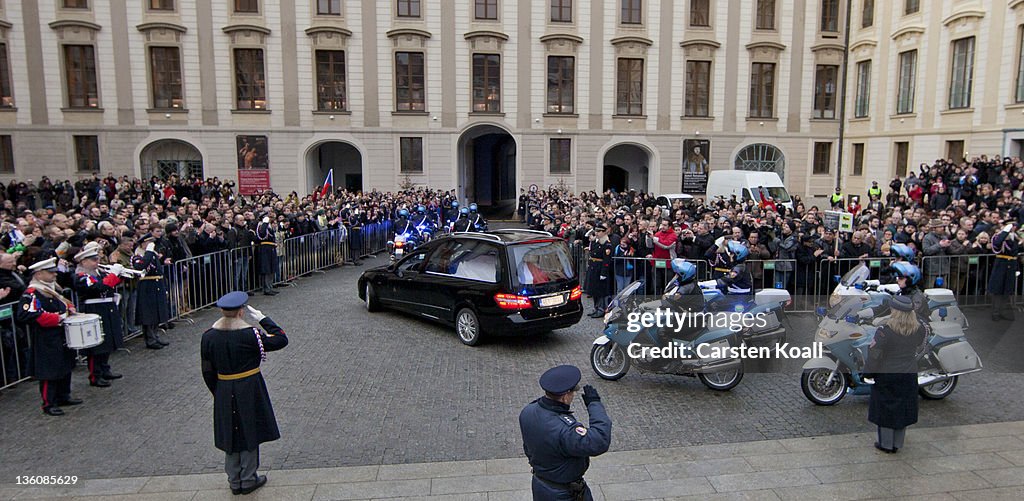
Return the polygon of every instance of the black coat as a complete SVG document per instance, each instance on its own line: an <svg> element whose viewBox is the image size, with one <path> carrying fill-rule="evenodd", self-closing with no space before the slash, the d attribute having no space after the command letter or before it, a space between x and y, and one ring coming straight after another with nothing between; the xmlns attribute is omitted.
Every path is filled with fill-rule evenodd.
<svg viewBox="0 0 1024 501"><path fill-rule="evenodd" d="M590 249L588 255L588 265L586 279L584 285L584 291L592 297L599 298L604 297L610 294L613 282L612 277L612 256L614 248L610 241L603 243L593 241L590 245ZM603 281L600 277L604 277Z"/></svg>
<svg viewBox="0 0 1024 501"><path fill-rule="evenodd" d="M590 457L600 455L607 451L610 445L612 423L600 401L592 402L587 406L590 428L586 427L575 419L568 405L543 397L528 404L520 413L519 420L524 450L535 476L547 481L563 484L581 479L590 466ZM534 499L573 499L564 497L565 491L545 484L534 482Z"/></svg>
<svg viewBox="0 0 1024 501"><path fill-rule="evenodd" d="M16 271L0 269L0 288L11 288L8 298L4 301L12 301L21 296L27 287L28 280L26 279Z"/></svg>
<svg viewBox="0 0 1024 501"><path fill-rule="evenodd" d="M924 343L926 330L924 325L919 325L918 330L908 336L899 335L887 326L881 327L875 335L864 371L876 378L871 390L868 419L877 426L896 429L903 428L916 423L918 419L918 392L916 351Z"/></svg>
<svg viewBox="0 0 1024 501"><path fill-rule="evenodd" d="M161 274L162 267L159 261L159 256L153 251L146 251L142 256L136 255L132 257L132 267L137 270L144 271L147 275L139 280L137 290L137 300L136 321L138 325L153 326L167 322L170 318L169 298L164 278Z"/></svg>
<svg viewBox="0 0 1024 501"><path fill-rule="evenodd" d="M98 314L102 318L103 341L100 345L83 351L87 354L94 355L111 353L124 345L122 320L114 288L121 282L118 277L98 270L97 275L90 275L83 273L76 274L73 287L78 297L79 310L84 313Z"/></svg>
<svg viewBox="0 0 1024 501"><path fill-rule="evenodd" d="M259 444L281 438L264 378L260 372L240 379L226 380L220 379L218 375L233 375L259 368L261 363L260 340L265 352L281 350L289 343L285 332L269 318L264 318L260 323L266 334L238 319L223 318L203 334L201 345L202 372L205 383L214 397L214 425L215 447L228 453L255 450Z"/></svg>
<svg viewBox="0 0 1024 501"><path fill-rule="evenodd" d="M67 347L64 327L61 324L60 314L67 313L67 303L61 299L48 296L30 287L25 290L15 311L15 321L28 326L31 334L33 376L39 380L53 380L60 379L70 374L75 365L75 352Z"/></svg>
<svg viewBox="0 0 1024 501"><path fill-rule="evenodd" d="M258 272L262 275L271 275L276 273L277 269L277 248L275 235L275 231L272 225L261 222L257 227L256 234L259 243L256 251Z"/></svg>

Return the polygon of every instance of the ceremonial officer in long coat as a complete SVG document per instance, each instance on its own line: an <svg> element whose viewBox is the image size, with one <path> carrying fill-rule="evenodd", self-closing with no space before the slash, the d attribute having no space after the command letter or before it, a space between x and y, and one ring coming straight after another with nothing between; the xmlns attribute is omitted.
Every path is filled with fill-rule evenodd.
<svg viewBox="0 0 1024 501"><path fill-rule="evenodd" d="M215 446L226 453L225 468L233 494L247 494L267 483L266 476L256 474L259 463L259 444L281 438L265 381L260 372L261 362L265 360L267 352L283 349L289 342L283 330L258 310L246 305L248 294L237 291L224 295L217 303L223 316L202 336L201 345L202 374L206 384L214 397L214 428Z"/></svg>
<svg viewBox="0 0 1024 501"><path fill-rule="evenodd" d="M992 246L996 254L988 284L988 291L993 299L992 320L1006 319L1011 321L1015 319L1014 310L1008 298L1013 295L1019 266L1018 260L1020 252L1020 244L1014 224L1007 224L992 239Z"/></svg>
<svg viewBox="0 0 1024 501"><path fill-rule="evenodd" d="M583 400L589 414L589 428L575 419L570 408L581 378L579 369L570 365L561 365L548 370L540 377L540 384L546 395L527 405L521 412L519 418L524 450L532 468L532 490L534 501L589 501L593 499L590 489L583 478L590 464L590 457L602 454L609 449L611 438L611 422L596 390L588 385L583 388Z"/></svg>
<svg viewBox="0 0 1024 501"><path fill-rule="evenodd" d="M65 331L61 324L68 315L75 313L72 303L57 291L61 288L56 284L57 268L56 257L41 260L30 267L31 280L21 298L15 313L15 321L27 325L31 335L33 376L39 381L43 412L48 415L59 416L65 414L60 407L82 404L82 400L71 398L71 374L75 364L75 352L67 347Z"/></svg>
<svg viewBox="0 0 1024 501"><path fill-rule="evenodd" d="M145 338L146 347L150 349L159 349L170 344L159 337L159 325L166 323L170 318L169 297L162 273L161 256L157 253L155 239L152 234L145 234L140 240L132 260L132 267L136 270L142 271L144 275L139 281L137 292L137 301L136 322L143 327Z"/></svg>
<svg viewBox="0 0 1024 501"><path fill-rule="evenodd" d="M120 374L113 373L109 364L110 354L123 346L123 330L121 314L119 308L119 296L116 292L116 287L122 282L117 273L109 273L99 269L99 244L89 243L74 258L78 265L76 269L73 287L78 297L78 302L81 312L99 315L102 319L103 341L99 346L83 350L87 357L90 385L98 387L110 387L109 381L121 378ZM123 273L123 266L115 263L111 270Z"/></svg>
<svg viewBox="0 0 1024 501"><path fill-rule="evenodd" d="M264 294L272 296L279 293L273 289L273 284L277 269L277 243L274 225L268 215L256 226L256 234L258 242L257 253L257 269L262 278L262 290Z"/></svg>
<svg viewBox="0 0 1024 501"><path fill-rule="evenodd" d="M612 291L612 267L614 246L607 235L608 228L603 224L598 224L594 230L594 235L589 248L589 264L583 291L592 297L595 309L589 316L593 318L599 318L604 315L608 297Z"/></svg>

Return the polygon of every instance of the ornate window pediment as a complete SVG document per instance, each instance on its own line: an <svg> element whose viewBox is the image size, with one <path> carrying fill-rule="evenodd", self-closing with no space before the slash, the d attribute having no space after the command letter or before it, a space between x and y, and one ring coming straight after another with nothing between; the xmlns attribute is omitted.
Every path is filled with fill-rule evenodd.
<svg viewBox="0 0 1024 501"><path fill-rule="evenodd" d="M230 36L232 44L254 44L263 45L267 36L271 33L270 29L260 25L239 23L225 26L221 30Z"/></svg>
<svg viewBox="0 0 1024 501"><path fill-rule="evenodd" d="M952 14L943 20L943 25L947 27L951 27L956 23L960 28L969 25L974 26L978 24L981 19L985 17L985 12L981 10L970 9L956 12Z"/></svg>
<svg viewBox="0 0 1024 501"><path fill-rule="evenodd" d="M616 49L616 57L642 57L646 56L648 48L654 44L650 39L644 37L628 35L614 38L609 41Z"/></svg>
<svg viewBox="0 0 1024 501"><path fill-rule="evenodd" d="M680 42L680 46L684 51L685 57L692 58L696 58L711 57L722 44L712 39L700 38L696 38Z"/></svg>
<svg viewBox="0 0 1024 501"><path fill-rule="evenodd" d="M758 41L746 45L747 50L751 53L751 58L756 60L765 61L778 61L782 52L786 49L786 46L778 42L770 41Z"/></svg>
<svg viewBox="0 0 1024 501"><path fill-rule="evenodd" d="M75 19L61 19L51 22L48 26L56 32L60 40L65 41L94 41L97 32L101 30L100 25L90 21Z"/></svg>
<svg viewBox="0 0 1024 501"><path fill-rule="evenodd" d="M0 39L6 39L7 33L13 26L13 24L5 20L0 19Z"/></svg>
<svg viewBox="0 0 1024 501"><path fill-rule="evenodd" d="M470 44L472 50L492 50L494 51L501 50L504 44L509 39L508 35L500 32L489 30L476 30L465 33L464 37Z"/></svg>
<svg viewBox="0 0 1024 501"><path fill-rule="evenodd" d="M925 32L925 28L920 26L908 26L895 31L891 36L892 40L900 42L916 42Z"/></svg>
<svg viewBox="0 0 1024 501"><path fill-rule="evenodd" d="M856 59L864 59L870 57L877 45L877 42L870 40L862 40L851 45L850 49L850 53L854 55Z"/></svg>
<svg viewBox="0 0 1024 501"><path fill-rule="evenodd" d="M399 48L421 49L426 46L426 41L433 36L429 31L413 28L397 28L389 31L385 34L388 38L392 39L394 47Z"/></svg>
<svg viewBox="0 0 1024 501"><path fill-rule="evenodd" d="M316 48L321 48L344 49L347 45L348 39L352 36L352 32L346 28L332 25L314 25L305 30L306 35L310 37L312 45Z"/></svg>
<svg viewBox="0 0 1024 501"><path fill-rule="evenodd" d="M180 42L180 37L187 32L187 28L181 24L166 22L147 22L136 26L137 30L144 34L148 42L166 42L175 43Z"/></svg>
<svg viewBox="0 0 1024 501"><path fill-rule="evenodd" d="M576 53L579 47L583 43L584 39L576 35L565 33L554 33L546 35L540 37L539 41L545 45L548 52L552 53L571 54Z"/></svg>

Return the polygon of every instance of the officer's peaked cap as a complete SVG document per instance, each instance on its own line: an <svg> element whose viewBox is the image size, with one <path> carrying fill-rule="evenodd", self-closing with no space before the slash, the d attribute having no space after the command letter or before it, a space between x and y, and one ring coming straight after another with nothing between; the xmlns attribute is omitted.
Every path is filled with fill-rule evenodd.
<svg viewBox="0 0 1024 501"><path fill-rule="evenodd" d="M236 310L245 306L248 300L248 293L240 291L235 291L226 294L219 299L216 304L218 308L225 310Z"/></svg>
<svg viewBox="0 0 1024 501"><path fill-rule="evenodd" d="M581 381L581 372L577 367L570 365L559 365L548 370L540 377L539 384L544 391L553 395L563 395L573 389Z"/></svg>

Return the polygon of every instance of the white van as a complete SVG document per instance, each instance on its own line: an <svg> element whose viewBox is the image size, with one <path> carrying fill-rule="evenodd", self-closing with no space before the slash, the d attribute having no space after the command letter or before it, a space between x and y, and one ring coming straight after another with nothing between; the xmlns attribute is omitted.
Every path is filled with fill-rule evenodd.
<svg viewBox="0 0 1024 501"><path fill-rule="evenodd" d="M744 202L751 199L760 200L756 195L759 187L764 187L776 203L780 203L788 208L793 209L792 199L778 174L774 172L767 172L732 170L712 170L709 175L706 193L707 201L711 202L719 197L729 199L734 196L739 200Z"/></svg>
<svg viewBox="0 0 1024 501"><path fill-rule="evenodd" d="M684 206L688 206L694 202L694 196L687 194L678 193L676 194L664 194L657 197L655 202L662 210L662 217L669 218L672 208L676 201L681 201Z"/></svg>

